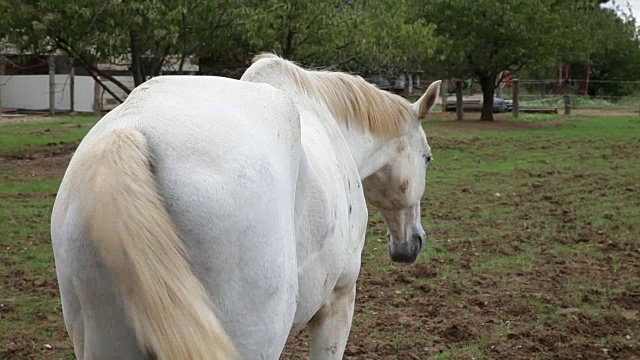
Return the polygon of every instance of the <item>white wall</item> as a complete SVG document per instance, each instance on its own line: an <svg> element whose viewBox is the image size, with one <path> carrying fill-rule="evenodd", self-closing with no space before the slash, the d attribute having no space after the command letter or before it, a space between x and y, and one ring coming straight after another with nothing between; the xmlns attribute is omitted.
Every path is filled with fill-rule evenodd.
<svg viewBox="0 0 640 360"><path fill-rule="evenodd" d="M1 94L0 105L4 107L32 110L49 110L49 75L15 75L13 76L0 76L0 90ZM75 76L75 111L82 112L93 112L94 87L94 80L88 76ZM69 75L55 75L55 106L56 110L66 111L70 110L70 98Z"/></svg>
<svg viewBox="0 0 640 360"><path fill-rule="evenodd" d="M94 108L93 104L94 102L95 82L93 78L89 76L74 76L75 84L75 96L74 111L79 112L93 112Z"/></svg>

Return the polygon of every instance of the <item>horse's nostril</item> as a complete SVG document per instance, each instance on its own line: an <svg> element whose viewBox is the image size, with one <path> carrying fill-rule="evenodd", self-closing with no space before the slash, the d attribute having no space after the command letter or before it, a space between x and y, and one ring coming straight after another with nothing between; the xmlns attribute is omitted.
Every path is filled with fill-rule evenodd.
<svg viewBox="0 0 640 360"><path fill-rule="evenodd" d="M421 249L424 245L424 236L418 234L414 234L413 236L412 234L413 241L418 243Z"/></svg>

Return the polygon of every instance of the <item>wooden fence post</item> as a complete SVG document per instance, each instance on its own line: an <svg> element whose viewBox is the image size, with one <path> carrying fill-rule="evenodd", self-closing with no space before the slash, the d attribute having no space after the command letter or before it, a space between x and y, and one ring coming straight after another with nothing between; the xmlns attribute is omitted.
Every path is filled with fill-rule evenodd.
<svg viewBox="0 0 640 360"><path fill-rule="evenodd" d="M568 80L569 82L565 95L563 96L564 104L564 115L570 115L571 113L571 106L572 108L571 99L571 88L572 90L571 84L571 80Z"/></svg>
<svg viewBox="0 0 640 360"><path fill-rule="evenodd" d="M462 81L458 80L456 82L456 108L457 120L459 121L463 120L463 100L462 85Z"/></svg>
<svg viewBox="0 0 640 360"><path fill-rule="evenodd" d="M405 81L405 88L404 86L405 91L405 95L408 96L413 94L413 76L411 73L407 72L406 74Z"/></svg>
<svg viewBox="0 0 640 360"><path fill-rule="evenodd" d="M0 55L0 79L2 79L2 78L5 74L6 63L7 59L4 55ZM2 92L3 82L0 81L0 116L2 113Z"/></svg>
<svg viewBox="0 0 640 360"><path fill-rule="evenodd" d="M51 116L55 115L55 55L48 55L49 77L49 112Z"/></svg>
<svg viewBox="0 0 640 360"><path fill-rule="evenodd" d="M441 110L443 113L446 112L447 101L448 95L448 83L449 83L448 79L444 79L442 83L441 90L441 102L442 106Z"/></svg>
<svg viewBox="0 0 640 360"><path fill-rule="evenodd" d="M69 77L70 95L70 112L72 113L74 112L75 102L75 71L72 63L71 69L69 73Z"/></svg>
<svg viewBox="0 0 640 360"><path fill-rule="evenodd" d="M94 114L99 115L101 114L101 110L102 106L101 101L101 86L98 82L94 80L94 95L93 106Z"/></svg>
<svg viewBox="0 0 640 360"><path fill-rule="evenodd" d="M515 118L519 117L519 80L514 78L513 83L513 88L512 97L513 97L512 102L513 110L512 108L512 113Z"/></svg>
<svg viewBox="0 0 640 360"><path fill-rule="evenodd" d="M636 83L636 88L635 90L637 94L638 92L639 87L638 86L640 83L636 82L635 85ZM640 96L639 98L639 103L638 112L640 116Z"/></svg>

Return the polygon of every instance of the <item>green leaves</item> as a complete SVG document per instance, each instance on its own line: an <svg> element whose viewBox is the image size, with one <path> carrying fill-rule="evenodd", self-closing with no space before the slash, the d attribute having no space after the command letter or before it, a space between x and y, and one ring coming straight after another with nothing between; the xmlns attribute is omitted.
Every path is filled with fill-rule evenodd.
<svg viewBox="0 0 640 360"><path fill-rule="evenodd" d="M561 60L573 60L587 62L600 49L605 48L613 41L618 41L635 33L635 22L624 31L617 17L611 12L601 9L598 4L603 1L581 0L512 0L506 1L484 0L434 0L424 3L418 0L414 0L412 5L416 10L414 17L436 25L437 42L438 46L436 52L441 58L433 58L442 70L452 76L462 77L472 75L476 77L489 74L496 74L504 70L516 70L526 66L549 64L554 64Z"/></svg>
<svg viewBox="0 0 640 360"><path fill-rule="evenodd" d="M236 63L239 58L248 61L256 52L271 51L311 66L332 66L345 70L361 72L395 72L401 70L419 68L434 51L434 26L421 19L410 19L409 0L224 0L24 0L8 0L13 16L10 22L0 25L0 29L24 50L40 51L51 48L62 48L87 61L117 61L139 55L152 62L163 62L167 55L183 56L192 54Z"/></svg>
<svg viewBox="0 0 640 360"><path fill-rule="evenodd" d="M615 16L600 9L594 0L473 0L349 0L6 0L0 2L0 9L12 13L0 25L0 33L24 50L40 52L60 48L89 64L99 61L135 63L141 78L156 75L169 56L178 57L177 67L191 54L226 63L247 62L254 53L271 51L310 66L328 67L361 73L397 73L403 71L425 70L439 77L447 75L460 77L497 75L500 71L534 65L553 64L560 60L588 61L602 55L602 49L622 49L630 47L629 38L636 36L635 20L617 21Z"/></svg>

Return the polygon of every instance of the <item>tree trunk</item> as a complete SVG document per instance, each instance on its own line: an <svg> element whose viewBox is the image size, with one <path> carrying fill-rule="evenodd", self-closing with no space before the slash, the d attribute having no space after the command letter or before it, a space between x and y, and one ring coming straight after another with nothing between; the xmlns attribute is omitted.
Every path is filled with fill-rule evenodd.
<svg viewBox="0 0 640 360"><path fill-rule="evenodd" d="M135 88L145 82L144 76L142 70L142 56L136 36L133 32L130 35L131 59L131 70L133 75L134 81Z"/></svg>
<svg viewBox="0 0 640 360"><path fill-rule="evenodd" d="M480 120L485 121L494 121L493 112L494 96L496 85L496 75L492 74L488 74L490 75L480 76L479 78L482 91L483 95L483 100L481 116Z"/></svg>
<svg viewBox="0 0 640 360"><path fill-rule="evenodd" d="M286 60L287 59L291 58L293 55L293 41L295 33L293 31L289 30L288 30L285 41L285 45L283 51L283 56Z"/></svg>
<svg viewBox="0 0 640 360"><path fill-rule="evenodd" d="M186 53L186 49L181 51L183 51L183 52L180 58L179 66L177 71L179 75L183 75L184 73L184 66L187 55Z"/></svg>

